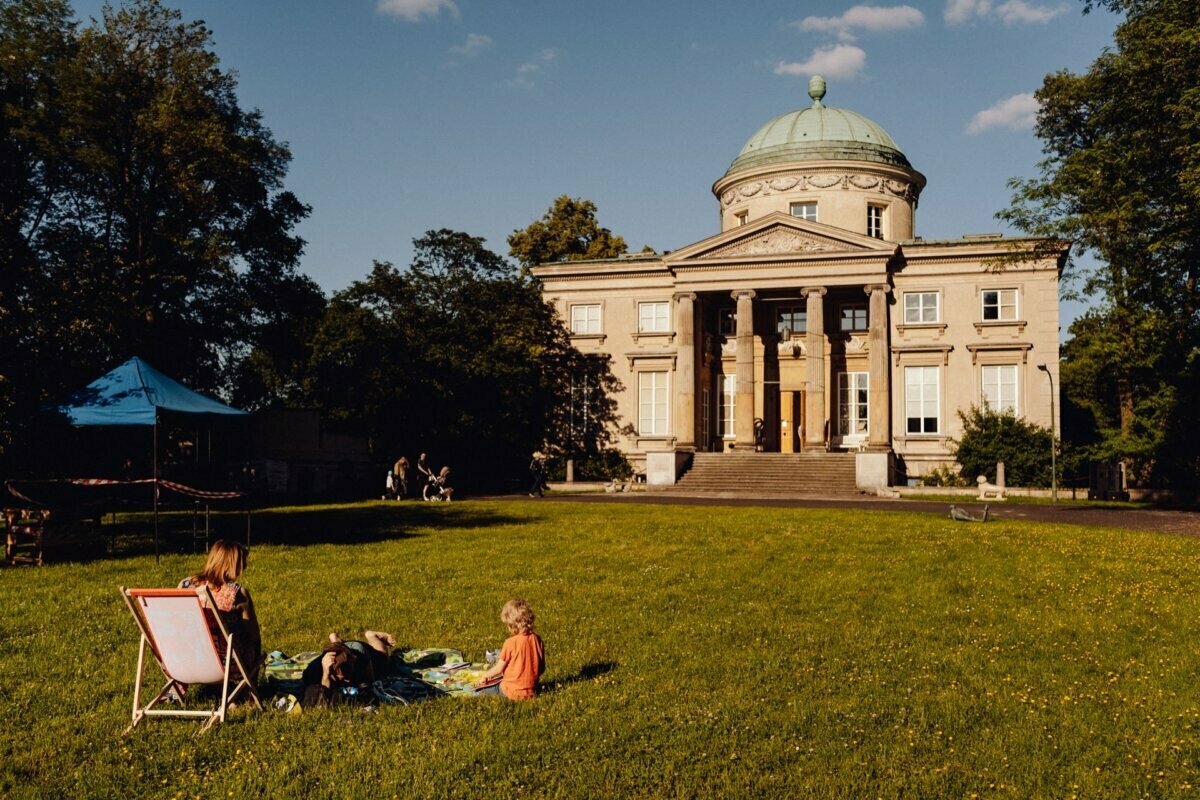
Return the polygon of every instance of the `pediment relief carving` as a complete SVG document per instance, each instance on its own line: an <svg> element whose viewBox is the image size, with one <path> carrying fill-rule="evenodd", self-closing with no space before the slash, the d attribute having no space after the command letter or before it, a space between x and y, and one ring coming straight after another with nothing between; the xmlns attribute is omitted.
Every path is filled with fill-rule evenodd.
<svg viewBox="0 0 1200 800"><path fill-rule="evenodd" d="M723 258L739 256L758 256L799 253L844 252L848 247L804 235L792 230L777 228L757 235L744 238L699 255L698 258Z"/></svg>

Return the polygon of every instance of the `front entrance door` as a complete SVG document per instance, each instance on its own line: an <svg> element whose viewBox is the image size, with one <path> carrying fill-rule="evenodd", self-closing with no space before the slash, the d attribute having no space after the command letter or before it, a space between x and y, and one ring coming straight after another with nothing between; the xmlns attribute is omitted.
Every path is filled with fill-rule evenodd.
<svg viewBox="0 0 1200 800"><path fill-rule="evenodd" d="M869 372L844 372L839 374L838 387L838 435L833 444L845 447L857 447L866 441L869 431L868 427L869 413Z"/></svg>
<svg viewBox="0 0 1200 800"><path fill-rule="evenodd" d="M781 417L780 430L781 452L801 452L804 440L804 426L805 393L801 391L781 391L780 396Z"/></svg>

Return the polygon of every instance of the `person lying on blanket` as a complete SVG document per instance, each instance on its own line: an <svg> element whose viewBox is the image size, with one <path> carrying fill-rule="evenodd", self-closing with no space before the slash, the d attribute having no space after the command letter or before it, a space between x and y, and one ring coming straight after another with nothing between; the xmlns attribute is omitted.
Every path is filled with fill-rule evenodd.
<svg viewBox="0 0 1200 800"><path fill-rule="evenodd" d="M535 696L537 681L545 667L543 640L534 631L535 617L528 602L522 599L515 599L507 602L502 610L501 619L512 635L504 642L501 653L494 665L479 678L477 695L500 695L512 700L525 700ZM487 686L491 679L503 675L499 684Z"/></svg>
<svg viewBox="0 0 1200 800"><path fill-rule="evenodd" d="M388 650L396 645L394 637L386 632L364 631L364 640L343 640L336 632L329 635L330 644L324 650L320 658L311 662L303 673L301 703L303 707L328 706L341 690L357 691L371 685L375 680L384 678L388 671Z"/></svg>

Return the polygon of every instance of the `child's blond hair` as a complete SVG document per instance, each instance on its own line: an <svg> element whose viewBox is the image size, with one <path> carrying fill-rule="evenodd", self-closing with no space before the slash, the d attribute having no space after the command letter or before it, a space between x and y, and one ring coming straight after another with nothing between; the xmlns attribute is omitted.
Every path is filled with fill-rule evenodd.
<svg viewBox="0 0 1200 800"><path fill-rule="evenodd" d="M514 633L532 633L534 629L535 617L530 605L525 599L514 599L507 602L504 606L501 613L501 621Z"/></svg>

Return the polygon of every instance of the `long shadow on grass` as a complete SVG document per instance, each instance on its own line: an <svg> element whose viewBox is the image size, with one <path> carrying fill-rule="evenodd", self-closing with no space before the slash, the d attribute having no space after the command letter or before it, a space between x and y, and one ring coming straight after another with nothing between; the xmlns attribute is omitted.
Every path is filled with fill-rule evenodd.
<svg viewBox="0 0 1200 800"><path fill-rule="evenodd" d="M290 507L255 511L252 516L249 536L251 547L263 544L298 546L325 544L364 544L420 537L427 534L418 530L426 528L432 531L474 529L530 522L529 516L517 516L473 507L415 503L358 507ZM154 554L153 532L147 518L105 524L103 534L115 541L108 558L124 558ZM162 553L190 553L204 546L203 539L193 544L190 515L167 518L160 523L160 549ZM239 514L215 515L211 540L223 538L245 542L247 536L245 517Z"/></svg>
<svg viewBox="0 0 1200 800"><path fill-rule="evenodd" d="M590 663L582 667L578 673L549 683L541 690L545 693L556 692L567 688L574 684L590 681L607 674L617 669L619 663L612 661Z"/></svg>

